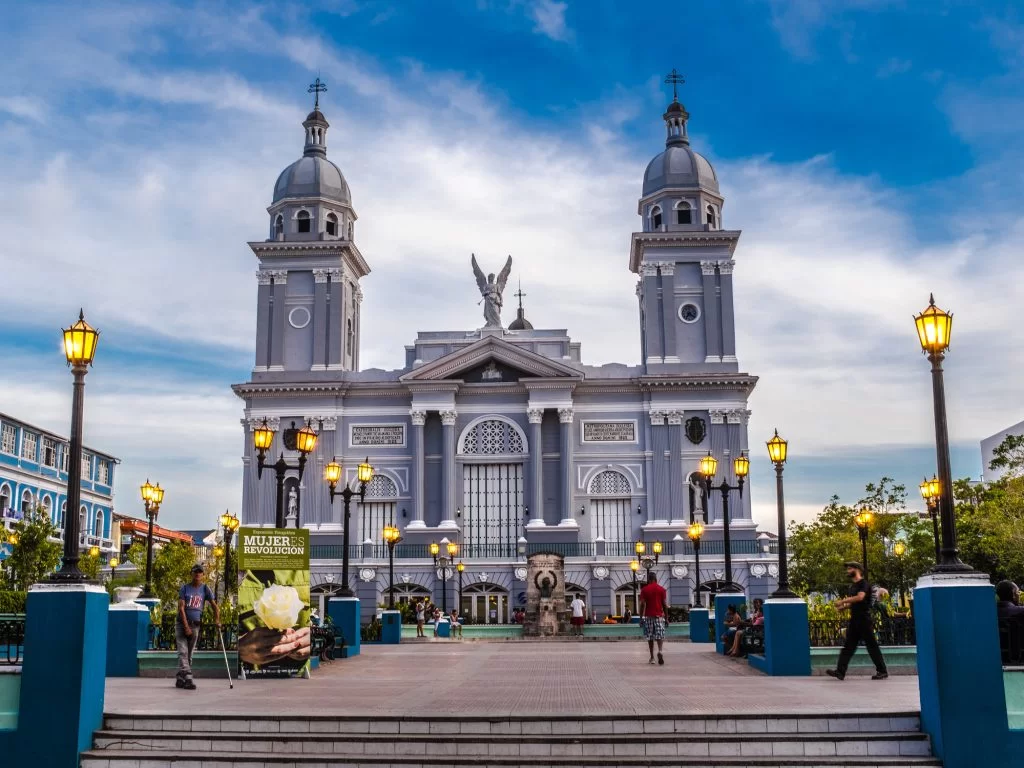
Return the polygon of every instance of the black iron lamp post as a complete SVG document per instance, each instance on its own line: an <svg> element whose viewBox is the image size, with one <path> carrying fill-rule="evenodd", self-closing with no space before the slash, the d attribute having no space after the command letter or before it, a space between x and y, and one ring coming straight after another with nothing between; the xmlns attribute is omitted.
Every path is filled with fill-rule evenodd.
<svg viewBox="0 0 1024 768"><path fill-rule="evenodd" d="M220 516L220 523L223 528L224 550L225 561L224 566L224 596L226 600L231 592L231 587L229 575L230 571L231 549L232 538L240 526L240 519L226 510L224 514Z"/></svg>
<svg viewBox="0 0 1024 768"><path fill-rule="evenodd" d="M771 598L798 598L797 594L790 589L788 577L788 558L786 532L786 522L784 504L783 477L783 470L788 454L788 442L780 437L776 428L774 436L766 443L770 458L775 467L777 486L778 548L779 569L778 588L771 594Z"/></svg>
<svg viewBox="0 0 1024 768"><path fill-rule="evenodd" d="M367 484L373 479L375 469L368 463L368 456L365 461L357 466L357 472L358 490L353 490L348 482L340 492L335 489L343 473L343 467L334 459L324 467L324 478L329 486L332 505L337 494L342 496L344 505L343 526L343 549L342 582L338 594L343 597L353 597L354 593L349 586L349 567L350 505L352 497L358 494L361 504L365 498Z"/></svg>
<svg viewBox="0 0 1024 768"><path fill-rule="evenodd" d="M701 588L700 581L699 555L701 538L704 531L704 527L700 521L695 521L689 525L687 536L692 543L695 555L694 598L696 605L701 605L700 594Z"/></svg>
<svg viewBox="0 0 1024 768"><path fill-rule="evenodd" d="M898 583L899 597L898 606L902 609L905 603L904 568L904 557L906 553L906 544L902 541L896 541L893 545L893 552L897 559L898 573Z"/></svg>
<svg viewBox="0 0 1024 768"><path fill-rule="evenodd" d="M921 494L925 501L932 521L934 546L935 550L935 562L939 563L941 558L940 541L938 518L938 513L939 499L941 495L941 485L936 474L930 481L926 477L919 486Z"/></svg>
<svg viewBox="0 0 1024 768"><path fill-rule="evenodd" d="M298 464L292 465L286 461L282 452L278 460L271 465L266 464L266 455L273 442L276 432L269 424L265 417L261 424L253 430L253 443L258 455L257 476L261 479L264 467L271 466L277 475L275 527L285 528L284 487L286 472L290 469L297 469L299 482L301 481L308 455L315 449L318 436L309 423L296 430L294 420L290 429L285 431L283 436L286 449L299 451ZM296 527L300 527L300 521L296 518Z"/></svg>
<svg viewBox="0 0 1024 768"><path fill-rule="evenodd" d="M458 553L458 545L453 542L447 542L446 547L447 555L440 555L440 546L436 543L431 542L429 550L433 560L435 568L440 568L441 572L442 586L442 612L447 614L447 588L448 568L453 562Z"/></svg>
<svg viewBox="0 0 1024 768"><path fill-rule="evenodd" d="M713 488L717 488L721 493L722 499L723 533L723 542L725 554L725 583L722 590L743 593L743 588L733 581L731 552L730 531L729 496L731 491L737 490L742 498L745 479L749 472L749 458L743 453L733 461L733 469L738 481L735 486L729 484L724 478L718 486L713 486L712 482L716 474L718 462L710 452L699 461L699 471L704 479L706 491L709 497Z"/></svg>
<svg viewBox="0 0 1024 768"><path fill-rule="evenodd" d="M959 559L957 550L950 460L942 362L950 343L952 314L939 309L935 304L934 297L930 295L929 306L914 318L923 352L931 362L933 397L939 489L938 506L938 515L941 521L941 547L939 560L933 568L932 572L969 572L974 570Z"/></svg>
<svg viewBox="0 0 1024 768"><path fill-rule="evenodd" d="M382 536L388 548L389 558L389 610L395 610L394 591L394 553L396 545L403 540L399 530L396 526L388 525L383 528Z"/></svg>
<svg viewBox="0 0 1024 768"><path fill-rule="evenodd" d="M223 545L217 543L212 550L215 562L215 566L219 558L223 557L225 551ZM219 576L216 576L214 587L214 593L216 597L218 592ZM225 597L226 595L226 584L225 586Z"/></svg>
<svg viewBox="0 0 1024 768"><path fill-rule="evenodd" d="M641 566L639 560L635 559L630 562L630 567L632 574L633 606L635 614L638 611L638 581L637 574Z"/></svg>
<svg viewBox="0 0 1024 768"><path fill-rule="evenodd" d="M647 547L644 541L637 541L635 544L635 550L639 563L645 570L649 581L650 572L659 561L663 548L661 541L656 541L651 544L651 552L647 553Z"/></svg>
<svg viewBox="0 0 1024 768"><path fill-rule="evenodd" d="M153 588L152 578L153 562L153 550L154 522L157 516L164 497L164 491L159 484L151 484L148 479L140 488L140 492L148 520L148 526L146 544L146 575L145 586L140 597L152 599L156 597Z"/></svg>
<svg viewBox="0 0 1024 768"><path fill-rule="evenodd" d="M62 330L66 360L73 373L72 419L69 444L69 456L67 490L67 512L65 516L62 567L50 577L50 581L66 583L79 583L88 581L88 577L79 570L80 524L78 511L81 505L81 465L85 376L93 362L98 341L99 332L84 321L84 313L80 310L79 320L69 328Z"/></svg>
<svg viewBox="0 0 1024 768"><path fill-rule="evenodd" d="M457 609L461 615L463 600L463 575L465 568L464 564L461 560L456 564L456 569L458 573L459 582L458 587L458 604Z"/></svg>
<svg viewBox="0 0 1024 768"><path fill-rule="evenodd" d="M868 557L867 542L870 526L873 521L874 514L871 510L863 509L854 516L854 522L858 530L862 547L862 552L863 578L868 579Z"/></svg>
<svg viewBox="0 0 1024 768"><path fill-rule="evenodd" d="M113 557L109 560L108 564L111 570L111 583L116 579L116 570L120 563L117 557Z"/></svg>

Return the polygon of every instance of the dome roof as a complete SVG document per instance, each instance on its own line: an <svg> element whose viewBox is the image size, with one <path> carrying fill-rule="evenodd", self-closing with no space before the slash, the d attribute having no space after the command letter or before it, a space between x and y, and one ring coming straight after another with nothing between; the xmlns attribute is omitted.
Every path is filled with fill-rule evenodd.
<svg viewBox="0 0 1024 768"><path fill-rule="evenodd" d="M325 157L317 155L306 155L285 168L276 181L273 196L274 203L286 198L324 197L340 203L351 204L350 189L339 168Z"/></svg>
<svg viewBox="0 0 1024 768"><path fill-rule="evenodd" d="M517 315L516 319L512 321L508 327L509 332L510 331L534 330L532 325L525 317L523 308L520 306L517 311Z"/></svg>
<svg viewBox="0 0 1024 768"><path fill-rule="evenodd" d="M716 175L710 163L701 155L693 150L687 145L673 145L668 147L651 161L645 171L642 192L644 197L661 189L679 187L703 187L717 193L719 189Z"/></svg>

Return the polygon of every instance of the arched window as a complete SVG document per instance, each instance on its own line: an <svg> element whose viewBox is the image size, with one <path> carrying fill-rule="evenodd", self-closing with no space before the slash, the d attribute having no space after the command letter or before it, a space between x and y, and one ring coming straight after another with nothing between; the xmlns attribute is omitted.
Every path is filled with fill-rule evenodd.
<svg viewBox="0 0 1024 768"><path fill-rule="evenodd" d="M326 218L326 234L333 236L337 236L339 231L338 226L338 217L333 213L329 213Z"/></svg>
<svg viewBox="0 0 1024 768"><path fill-rule="evenodd" d="M57 528L63 529L67 506L67 501L62 501L60 509L58 519Z"/></svg>
<svg viewBox="0 0 1024 768"><path fill-rule="evenodd" d="M629 495L631 492L631 486L626 476L620 472L612 470L606 470L597 474L592 480L589 487L589 493L593 495Z"/></svg>
<svg viewBox="0 0 1024 768"><path fill-rule="evenodd" d="M41 504L47 516L52 519L52 499L49 495L45 495L41 497Z"/></svg>
<svg viewBox="0 0 1024 768"><path fill-rule="evenodd" d="M311 230L311 221L310 214L304 210L300 210L297 215L297 231L300 233L309 233Z"/></svg>
<svg viewBox="0 0 1024 768"><path fill-rule="evenodd" d="M382 543L382 532L385 525L393 525L395 521L395 500L398 495L398 490L394 481L388 476L381 474L376 474L367 485L365 501L360 505L362 528L361 533L363 540L369 540L375 543Z"/></svg>
<svg viewBox="0 0 1024 768"><path fill-rule="evenodd" d="M526 452L525 443L522 433L508 422L497 419L490 419L479 422L466 432L462 445L462 453L469 455L496 455L521 454Z"/></svg>
<svg viewBox="0 0 1024 768"><path fill-rule="evenodd" d="M284 220L282 215L278 214L275 220L274 227L274 234L275 238L283 236L284 232Z"/></svg>
<svg viewBox="0 0 1024 768"><path fill-rule="evenodd" d="M354 333L352 320L350 317L346 322L346 351L348 356L351 356L354 344Z"/></svg>
<svg viewBox="0 0 1024 768"><path fill-rule="evenodd" d="M374 499L395 499L398 495L398 491L395 482L388 476L381 474L376 474L366 486L366 497Z"/></svg>
<svg viewBox="0 0 1024 768"><path fill-rule="evenodd" d="M350 242L353 238L353 230L354 232L353 223L349 221L347 229L348 234L347 235Z"/></svg>
<svg viewBox="0 0 1024 768"><path fill-rule="evenodd" d="M6 483L0 485L0 514L2 514L11 507L11 487Z"/></svg>
<svg viewBox="0 0 1024 768"><path fill-rule="evenodd" d="M32 510L33 500L33 496L30 490L25 489L22 494L20 509L23 514L27 514Z"/></svg>
<svg viewBox="0 0 1024 768"><path fill-rule="evenodd" d="M653 230L661 230L663 218L662 215L662 210L660 206L654 206L651 210L651 225Z"/></svg>
<svg viewBox="0 0 1024 768"><path fill-rule="evenodd" d="M595 475L589 484L588 494L599 497L590 499L591 539L596 540L601 538L608 542L624 542L630 540L632 533L632 524L630 514L631 499L630 495L632 490L629 480L623 473L613 470L604 470Z"/></svg>
<svg viewBox="0 0 1024 768"><path fill-rule="evenodd" d="M692 224L692 209L688 202L684 201L679 201L676 205L677 224L684 225Z"/></svg>
<svg viewBox="0 0 1024 768"><path fill-rule="evenodd" d="M87 509L84 505L80 507L79 518L79 533L80 535L88 533L87 522Z"/></svg>
<svg viewBox="0 0 1024 768"><path fill-rule="evenodd" d="M104 537L104 514L102 510L96 511L95 522L94 535L98 537Z"/></svg>
<svg viewBox="0 0 1024 768"><path fill-rule="evenodd" d="M712 205L708 205L706 209L706 221L708 225L712 228L717 228L717 219L715 210Z"/></svg>

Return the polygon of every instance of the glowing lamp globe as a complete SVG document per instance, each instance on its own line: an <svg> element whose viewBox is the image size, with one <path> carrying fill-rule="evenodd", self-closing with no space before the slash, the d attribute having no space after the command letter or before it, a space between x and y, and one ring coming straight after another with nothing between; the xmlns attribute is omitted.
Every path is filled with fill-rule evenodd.
<svg viewBox="0 0 1024 768"><path fill-rule="evenodd" d="M663 544L659 541L655 541L652 545L652 552L656 555L660 555L663 550Z"/></svg>
<svg viewBox="0 0 1024 768"><path fill-rule="evenodd" d="M119 565L119 561L116 557L110 559L108 564L112 569L116 569Z"/></svg>
<svg viewBox="0 0 1024 768"><path fill-rule="evenodd" d="M263 452L267 451L271 447L275 434L275 430L270 427L267 419L265 417L261 424L256 427L253 431L253 440L254 446L258 451Z"/></svg>
<svg viewBox="0 0 1024 768"><path fill-rule="evenodd" d="M449 542L447 545L447 552L450 557L454 557L458 552L458 545L454 542Z"/></svg>
<svg viewBox="0 0 1024 768"><path fill-rule="evenodd" d="M318 438L317 434L308 423L296 432L295 442L297 450L303 454L310 454L315 448Z"/></svg>
<svg viewBox="0 0 1024 768"><path fill-rule="evenodd" d="M898 557L903 557L906 552L906 547L905 543L901 541L896 541L893 547L894 554Z"/></svg>
<svg viewBox="0 0 1024 768"><path fill-rule="evenodd" d="M143 501L148 502L152 500L152 494L154 490L155 486L153 486L147 478L146 482L140 487L140 493Z"/></svg>
<svg viewBox="0 0 1024 768"><path fill-rule="evenodd" d="M854 516L854 522L859 529L863 530L868 528L873 520L874 514L869 510L863 510Z"/></svg>
<svg viewBox="0 0 1024 768"><path fill-rule="evenodd" d="M935 304L933 295L930 295L929 306L914 318L923 352L930 354L942 354L949 347L953 314L938 308Z"/></svg>
<svg viewBox="0 0 1024 768"><path fill-rule="evenodd" d="M635 551L637 555L642 555L645 553L646 549L645 543L642 541L637 541L635 544Z"/></svg>
<svg viewBox="0 0 1024 768"><path fill-rule="evenodd" d="M439 554L440 548L438 544L433 541L429 546L429 551L431 555L435 557Z"/></svg>
<svg viewBox="0 0 1024 768"><path fill-rule="evenodd" d="M781 464L785 463L787 458L788 444L786 440L780 437L776 428L774 436L766 443L771 461L776 464Z"/></svg>
<svg viewBox="0 0 1024 768"><path fill-rule="evenodd" d="M150 501L158 507L162 504L165 491L158 483L152 489Z"/></svg>
<svg viewBox="0 0 1024 768"><path fill-rule="evenodd" d="M744 452L734 460L734 472L738 478L743 478L747 476L749 472L749 459Z"/></svg>
<svg viewBox="0 0 1024 768"><path fill-rule="evenodd" d="M80 310L79 320L67 329L62 329L63 334L65 355L68 365L78 367L92 365L98 341L99 332L84 321L84 313Z"/></svg>
<svg viewBox="0 0 1024 768"><path fill-rule="evenodd" d="M701 458L698 465L700 474L707 479L713 478L716 474L718 462L709 451L707 455Z"/></svg>
<svg viewBox="0 0 1024 768"><path fill-rule="evenodd" d="M688 536L690 540L695 542L701 539L704 531L704 526L699 522L693 522L688 529Z"/></svg>
<svg viewBox="0 0 1024 768"><path fill-rule="evenodd" d="M636 573L640 567L640 563L636 560L632 560L630 563L630 568L632 572Z"/></svg>
<svg viewBox="0 0 1024 768"><path fill-rule="evenodd" d="M367 457L364 461L357 466L357 478L360 483L368 483L374 478L374 470Z"/></svg>
<svg viewBox="0 0 1024 768"><path fill-rule="evenodd" d="M98 546L92 546L89 551L89 555L94 558L98 557L100 553L100 550Z"/></svg>
<svg viewBox="0 0 1024 768"><path fill-rule="evenodd" d="M224 548L220 545L214 546L213 553L215 558L219 558L223 556L224 552Z"/></svg>
<svg viewBox="0 0 1024 768"><path fill-rule="evenodd" d="M461 574L465 569L464 563L460 561L457 565L456 567L457 571Z"/></svg>
<svg viewBox="0 0 1024 768"><path fill-rule="evenodd" d="M342 467L334 458L333 460L324 466L324 480L331 485L335 485L339 482L342 475Z"/></svg>

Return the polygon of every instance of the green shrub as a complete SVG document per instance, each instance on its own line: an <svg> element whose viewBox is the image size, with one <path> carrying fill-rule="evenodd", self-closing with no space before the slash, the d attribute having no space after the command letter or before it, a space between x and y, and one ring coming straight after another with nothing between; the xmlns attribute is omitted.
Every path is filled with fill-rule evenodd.
<svg viewBox="0 0 1024 768"><path fill-rule="evenodd" d="M27 597L27 592L21 591L0 591L0 614L21 614L25 613Z"/></svg>

